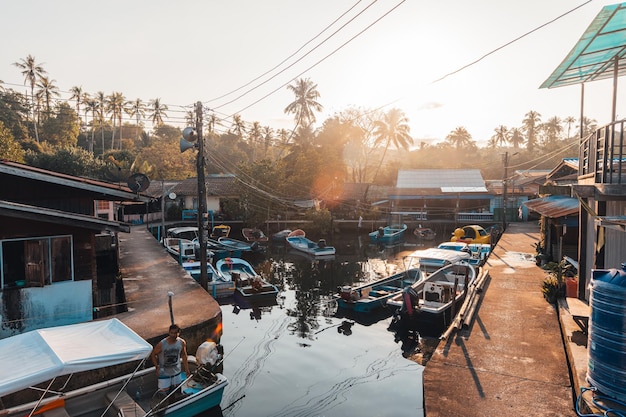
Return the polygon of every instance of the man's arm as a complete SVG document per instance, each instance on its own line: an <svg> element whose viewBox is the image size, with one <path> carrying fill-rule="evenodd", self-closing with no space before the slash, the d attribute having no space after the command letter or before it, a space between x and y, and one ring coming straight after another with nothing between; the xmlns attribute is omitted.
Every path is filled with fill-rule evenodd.
<svg viewBox="0 0 626 417"><path fill-rule="evenodd" d="M151 353L151 359L154 366L155 365L157 376L159 372L159 368L158 355L161 351L162 350L162 346L161 342L158 342L153 348L152 352Z"/></svg>
<svg viewBox="0 0 626 417"><path fill-rule="evenodd" d="M183 368L189 378L190 375L188 363L188 358L186 346L186 342L183 338L182 342L181 357L183 365Z"/></svg>

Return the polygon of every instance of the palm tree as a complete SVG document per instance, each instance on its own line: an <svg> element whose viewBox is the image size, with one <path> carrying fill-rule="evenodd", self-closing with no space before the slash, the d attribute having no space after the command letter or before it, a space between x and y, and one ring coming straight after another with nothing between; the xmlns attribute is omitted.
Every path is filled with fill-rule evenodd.
<svg viewBox="0 0 626 417"><path fill-rule="evenodd" d="M231 128L232 133L234 133L240 139L244 138L243 137L244 133L246 133L245 124L241 117L242 116L238 114L234 114L232 123Z"/></svg>
<svg viewBox="0 0 626 417"><path fill-rule="evenodd" d="M136 117L136 136L135 140L138 141L139 139L140 117L142 118L145 117L145 106L141 99L137 98L136 100L130 103L129 110L128 114L132 117Z"/></svg>
<svg viewBox="0 0 626 417"><path fill-rule="evenodd" d="M97 94L97 98L98 106L97 105L98 112L98 117L100 125L101 131L102 153L103 155L105 150L104 137L104 125L106 106L106 98L105 94L100 90Z"/></svg>
<svg viewBox="0 0 626 417"><path fill-rule="evenodd" d="M582 126L583 124L583 134L582 136L584 137L593 132L597 129L597 120L588 118L589 117L584 116Z"/></svg>
<svg viewBox="0 0 626 417"><path fill-rule="evenodd" d="M82 127L82 121L80 115L80 108L84 95L83 91L81 86L74 86L70 88L70 94L71 92L70 100L75 100L76 102L76 113L79 120L79 123Z"/></svg>
<svg viewBox="0 0 626 417"><path fill-rule="evenodd" d="M264 149L264 158L266 157L269 149L273 142L273 129L269 126L265 126L262 130Z"/></svg>
<svg viewBox="0 0 626 417"><path fill-rule="evenodd" d="M322 112L323 106L316 100L321 96L317 89L317 84L315 84L308 78L305 79L301 78L293 84L288 85L287 88L294 93L296 99L284 109L284 114L294 114L294 120L296 125L294 131L299 127L308 127L316 121L314 111Z"/></svg>
<svg viewBox="0 0 626 417"><path fill-rule="evenodd" d="M45 116L47 120L50 116L51 101L52 97L59 97L60 95L58 87L53 83L57 80L51 80L45 76L41 76L39 80L36 85L39 88L35 95L42 99L45 104Z"/></svg>
<svg viewBox="0 0 626 417"><path fill-rule="evenodd" d="M116 128L116 122L119 122L120 130L120 140L119 149L121 149L122 131L122 116L125 106L126 100L121 92L114 92L109 96L107 98L107 108L111 113L111 118L113 122L113 130L111 144L111 149L114 149Z"/></svg>
<svg viewBox="0 0 626 417"><path fill-rule="evenodd" d="M495 133L493 137L495 137L495 142L501 146L509 142L509 132L507 127L501 124L498 128L494 129Z"/></svg>
<svg viewBox="0 0 626 417"><path fill-rule="evenodd" d="M517 128L512 128L509 132L509 142L513 144L514 149L518 149L520 144L524 143L524 138L521 129Z"/></svg>
<svg viewBox="0 0 626 417"><path fill-rule="evenodd" d="M525 132L527 136L526 139L527 147L528 151L532 152L536 143L537 137L537 131L539 126L541 122L541 114L535 111L530 110L525 116L522 122L522 127Z"/></svg>
<svg viewBox="0 0 626 417"><path fill-rule="evenodd" d="M87 118L90 111L91 113L91 110L86 108L88 107L86 105L91 98L90 94L86 92L84 92L81 97L81 103L85 104L85 108L83 109L84 113L84 123L86 126L87 122ZM92 119L93 121L93 116Z"/></svg>
<svg viewBox="0 0 626 417"><path fill-rule="evenodd" d="M26 59L21 59L20 62L16 62L12 64L22 70L22 74L25 78L24 84L28 83L31 88L31 99L33 122L36 139L37 143L39 140L37 126L35 115L35 105L34 88L36 83L39 78L47 73L43 67L35 62L35 58L29 54Z"/></svg>
<svg viewBox="0 0 626 417"><path fill-rule="evenodd" d="M99 113L99 104L98 100L91 98L87 97L84 102L85 102L85 112L91 112L92 120L91 135L91 139L88 146L89 147L88 151L93 154L94 143L95 123L96 117Z"/></svg>
<svg viewBox="0 0 626 417"><path fill-rule="evenodd" d="M445 139L447 142L454 146L458 149L470 146L473 144L472 136L467 130L466 128L461 126L456 128L456 129L448 134Z"/></svg>
<svg viewBox="0 0 626 417"><path fill-rule="evenodd" d="M217 124L219 124L219 121L217 117L214 113L212 113L208 116L207 121L207 129L209 133L213 133Z"/></svg>
<svg viewBox="0 0 626 417"><path fill-rule="evenodd" d="M413 143L413 139L410 135L410 128L408 124L409 120L403 112L397 108L393 108L383 115L382 120L378 120L374 122L374 146L384 144L384 151L374 177L375 181L388 149L392 144L397 149L403 149L407 151Z"/></svg>
<svg viewBox="0 0 626 417"><path fill-rule="evenodd" d="M160 98L150 100L149 105L150 114L149 116L153 124L159 126L163 124L163 118L167 116L166 111L168 110L168 106L160 103Z"/></svg>
<svg viewBox="0 0 626 417"><path fill-rule="evenodd" d="M571 138L570 132L571 134L571 128L572 126L576 121L575 117L569 116L562 121L566 124L567 124L567 139Z"/></svg>
<svg viewBox="0 0 626 417"><path fill-rule="evenodd" d="M561 123L561 119L555 115L554 117L550 118L547 122L543 124L543 128L545 132L546 136L546 143L553 143L560 139L561 134L563 130L563 127Z"/></svg>

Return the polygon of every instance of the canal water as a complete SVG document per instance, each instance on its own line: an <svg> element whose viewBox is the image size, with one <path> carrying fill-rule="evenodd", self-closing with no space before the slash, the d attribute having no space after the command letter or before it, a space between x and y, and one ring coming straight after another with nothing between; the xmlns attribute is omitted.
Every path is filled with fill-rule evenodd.
<svg viewBox="0 0 626 417"><path fill-rule="evenodd" d="M404 269L403 256L414 250L435 245L435 242L408 241L393 247L379 247L368 244L368 236L364 236L330 242L338 250L334 259L315 261L293 252L281 245L270 245L265 257L253 263L256 269L270 275L272 282L282 289L277 301L268 305L245 305L237 299L221 300L223 317L224 375L229 379L220 408L205 412L202 416L235 416L239 417L280 416L423 416L422 376L423 366L409 359L405 341L396 340L394 333L388 330L392 312L385 309L375 316L356 316L338 308L331 296L341 284L372 281Z"/></svg>

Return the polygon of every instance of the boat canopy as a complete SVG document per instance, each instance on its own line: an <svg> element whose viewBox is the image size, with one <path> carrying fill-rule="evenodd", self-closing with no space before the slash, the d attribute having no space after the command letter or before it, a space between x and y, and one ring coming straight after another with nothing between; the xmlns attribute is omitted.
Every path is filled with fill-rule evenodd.
<svg viewBox="0 0 626 417"><path fill-rule="evenodd" d="M119 320L115 319L89 322L35 330L0 340L0 357L4 358L0 371L0 397L46 381L59 376L106 367L146 358L152 350L152 346Z"/></svg>
<svg viewBox="0 0 626 417"><path fill-rule="evenodd" d="M471 254L466 252L447 249L433 248L427 248L429 249L417 250L406 256L410 258L429 259L436 259L454 263L471 258Z"/></svg>

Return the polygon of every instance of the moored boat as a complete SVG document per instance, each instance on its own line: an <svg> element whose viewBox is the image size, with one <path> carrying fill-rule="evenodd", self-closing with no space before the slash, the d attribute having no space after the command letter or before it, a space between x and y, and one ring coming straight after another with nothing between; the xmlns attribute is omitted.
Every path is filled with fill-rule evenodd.
<svg viewBox="0 0 626 417"><path fill-rule="evenodd" d="M420 226L415 228L413 231L414 236L420 240L429 241L431 241L435 239L437 235L435 231L430 228L425 227L421 227L421 224Z"/></svg>
<svg viewBox="0 0 626 417"><path fill-rule="evenodd" d="M386 306L386 301L396 295L401 293L403 289L423 279L425 275L419 267L415 267L406 270L369 283L354 287L350 286L341 286L336 297L340 308L348 308L360 313L369 313Z"/></svg>
<svg viewBox="0 0 626 417"><path fill-rule="evenodd" d="M235 284L235 293L249 299L276 298L279 292L277 287L263 279L246 260L239 258L225 258L217 261L216 266L217 271L224 276L231 279Z"/></svg>
<svg viewBox="0 0 626 417"><path fill-rule="evenodd" d="M382 243L386 244L393 243L397 242L403 239L404 233L407 229L407 224L402 224L400 225L388 225L384 227L380 227L379 229L368 234L371 243Z"/></svg>
<svg viewBox="0 0 626 417"><path fill-rule="evenodd" d="M429 275L423 280L406 288L399 294L389 299L387 305L398 309L397 314L401 319L409 320L413 323L412 327L427 332L435 334L441 332L451 323L464 300L469 287L476 278L476 269L467 262L458 262L443 267Z"/></svg>
<svg viewBox="0 0 626 417"><path fill-rule="evenodd" d="M232 228L228 225L221 224L213 227L211 231L210 237L217 239L221 237L228 237Z"/></svg>
<svg viewBox="0 0 626 417"><path fill-rule="evenodd" d="M9 405L0 411L1 416L16 417L31 415L70 417L93 415L141 416L152 415L163 415L173 417L190 417L220 404L227 379L221 374L212 372L212 368L222 359L214 342L209 342L200 346L195 356L188 356L191 375L185 377L182 383L167 398L158 391L154 366L142 370L140 362L133 373L103 380L94 384L66 391L65 387L72 374L79 372L94 371L123 364L134 364L147 359L153 347L116 318L37 330L0 340L0 351L4 358L11 357L12 361L6 361L0 369L0 397L26 390L36 393L36 401ZM48 388L30 388L45 382L70 375L64 385L58 388L53 384L41 385Z"/></svg>
<svg viewBox="0 0 626 417"><path fill-rule="evenodd" d="M452 250L439 248L430 248L411 252L406 258L410 265L419 264L420 268L427 274L432 273L447 265L453 264L464 260L469 262L471 255L469 252Z"/></svg>
<svg viewBox="0 0 626 417"><path fill-rule="evenodd" d="M168 252L177 260L181 262L195 259L195 248L194 239L197 239L197 227L178 227L174 228L168 229L162 243Z"/></svg>
<svg viewBox="0 0 626 417"><path fill-rule="evenodd" d="M334 247L327 245L324 239L320 239L318 242L314 242L307 238L303 236L289 236L285 239L291 248L298 250L315 257L320 257L324 256L335 255L336 251Z"/></svg>
<svg viewBox="0 0 626 417"><path fill-rule="evenodd" d="M270 239L263 233L263 231L257 228L243 228L242 230L242 234L247 241L250 242L266 242Z"/></svg>
<svg viewBox="0 0 626 417"><path fill-rule="evenodd" d="M467 225L460 228L455 229L450 240L454 242L474 243L487 244L491 244L491 236L489 232L479 225Z"/></svg>
<svg viewBox="0 0 626 417"><path fill-rule="evenodd" d="M220 274L210 262L207 262L207 270L208 292L215 298L220 298L232 296L236 287L230 278ZM191 276L195 280L199 282L201 271L199 261L191 261L187 262L183 262L181 265Z"/></svg>

